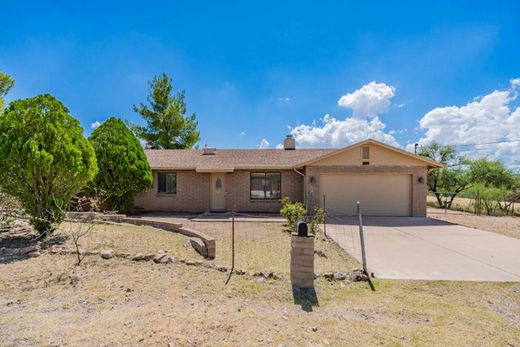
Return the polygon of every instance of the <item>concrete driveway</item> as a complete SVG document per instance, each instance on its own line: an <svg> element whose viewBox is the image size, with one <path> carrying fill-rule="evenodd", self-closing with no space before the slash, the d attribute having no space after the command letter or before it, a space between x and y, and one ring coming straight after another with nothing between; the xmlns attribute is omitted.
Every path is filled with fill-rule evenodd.
<svg viewBox="0 0 520 347"><path fill-rule="evenodd" d="M366 217L363 219L368 270L377 278L431 280L507 281L520 282L520 240L489 232L483 231L429 218L413 217ZM361 261L357 217L337 217L328 221L326 229L328 235L350 254Z"/></svg>

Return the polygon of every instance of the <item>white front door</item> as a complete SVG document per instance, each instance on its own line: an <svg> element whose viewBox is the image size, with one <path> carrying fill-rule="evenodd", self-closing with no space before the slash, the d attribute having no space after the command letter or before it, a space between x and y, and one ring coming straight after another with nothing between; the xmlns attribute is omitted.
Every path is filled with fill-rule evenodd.
<svg viewBox="0 0 520 347"><path fill-rule="evenodd" d="M221 211L226 209L226 202L225 191L226 193L225 181L226 173L211 173L211 185L210 189L211 195L211 202L210 206L211 210Z"/></svg>

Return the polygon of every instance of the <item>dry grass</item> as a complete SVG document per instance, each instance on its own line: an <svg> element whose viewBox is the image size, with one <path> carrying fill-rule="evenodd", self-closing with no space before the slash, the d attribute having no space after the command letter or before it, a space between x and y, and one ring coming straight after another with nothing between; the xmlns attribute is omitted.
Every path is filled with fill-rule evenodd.
<svg viewBox="0 0 520 347"><path fill-rule="evenodd" d="M259 271L269 269L276 272L289 275L290 270L290 234L284 231L284 225L280 223L236 222L235 227L235 267L255 271ZM322 234L315 238L315 251L320 254L315 257L315 272L322 273L328 271L349 271L353 268L359 268L359 263L344 252L334 243L325 239ZM185 219L179 222L206 233L216 238L217 242L217 256L215 261L220 264L230 265L232 253L232 227L230 222L215 222L211 223L201 222L192 223Z"/></svg>
<svg viewBox="0 0 520 347"><path fill-rule="evenodd" d="M209 269L189 267L181 264L160 265L151 263L137 263L121 259L103 260L97 257L88 257L80 268L72 266L70 257L45 255L39 258L0 265L0 345L165 345L169 343L176 345L276 345L280 343L299 346L322 345L517 345L520 341L520 285L489 283L376 281L377 292L371 292L364 283L346 284L331 283L321 280L316 283L319 306L314 306L312 312L305 312L294 301L288 281L260 282L236 276L225 286L226 275Z"/></svg>
<svg viewBox="0 0 520 347"><path fill-rule="evenodd" d="M317 303L312 310L295 302L287 276L277 281L265 281L242 276L233 276L229 284L224 285L227 275L211 269L174 264L139 263L121 259L103 260L97 256L87 257L81 267L74 266L73 256L46 255L0 265L0 345L164 345L199 346L228 345L276 345L280 343L297 346L318 345L509 345L520 345L520 284L498 283L403 281L375 280L376 292L371 292L365 283L334 283L321 279L316 282ZM186 240L183 236L150 228L102 225L97 228L88 244L94 248L110 247L128 252L146 249L151 252L161 249L187 257L192 250L184 247ZM243 262L253 269L270 268L285 274L288 255L288 235L279 231L277 224L262 225L262 229L245 228L245 223L237 233L237 243L246 255L237 259L238 267ZM196 223L200 230L217 235L218 262L227 262L229 255L227 250L229 236L226 223ZM324 266L348 268L357 264L333 245L318 239L318 245L328 256Z"/></svg>
<svg viewBox="0 0 520 347"><path fill-rule="evenodd" d="M81 248L86 250L95 251L99 251L105 249L112 249L116 252L134 254L140 252L144 254L156 253L160 251L165 251L179 258L195 259L200 257L190 245L187 238L183 235L155 228L143 226L102 224L97 224L92 233L80 240ZM67 222L62 224L53 237L68 236L67 230L75 225L76 223ZM72 246L68 241L65 245Z"/></svg>

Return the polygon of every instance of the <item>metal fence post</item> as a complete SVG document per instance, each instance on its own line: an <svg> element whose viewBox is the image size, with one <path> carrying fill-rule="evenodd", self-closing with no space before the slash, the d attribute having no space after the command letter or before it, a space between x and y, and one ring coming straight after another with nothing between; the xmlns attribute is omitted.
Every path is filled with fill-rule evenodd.
<svg viewBox="0 0 520 347"><path fill-rule="evenodd" d="M235 266L235 207L233 203L232 210L232 263L231 272L234 270Z"/></svg>
<svg viewBox="0 0 520 347"><path fill-rule="evenodd" d="M232 203L231 219L232 227L232 264L229 275L225 283L227 285L229 282L234 271L235 265L235 204L233 201Z"/></svg>
<svg viewBox="0 0 520 347"><path fill-rule="evenodd" d="M366 260L365 246L364 239L364 235L361 210L360 202L358 200L356 203L358 216L359 226L360 241L362 258L363 270L365 274L367 277L369 285L372 291L375 291L375 288L372 282L369 274L368 271Z"/></svg>
<svg viewBox="0 0 520 347"><path fill-rule="evenodd" d="M361 246L362 260L363 269L368 275L366 260L365 248L364 241L364 235L363 228L361 211L360 202L358 201L356 202L357 208L357 212L358 216L359 226L360 242Z"/></svg>
<svg viewBox="0 0 520 347"><path fill-rule="evenodd" d="M324 194L323 197L323 219L324 217L323 223L324 235L327 236L326 231L326 198Z"/></svg>

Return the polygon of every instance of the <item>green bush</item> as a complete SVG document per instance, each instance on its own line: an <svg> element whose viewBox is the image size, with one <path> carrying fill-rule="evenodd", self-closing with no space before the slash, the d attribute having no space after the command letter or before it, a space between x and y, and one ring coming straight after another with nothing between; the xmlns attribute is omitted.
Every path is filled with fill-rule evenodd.
<svg viewBox="0 0 520 347"><path fill-rule="evenodd" d="M479 213L483 213L487 215L492 215L496 216L512 214L513 202L516 198L512 189L504 186L498 187L490 186L486 186L482 184L476 184L471 191L475 198L469 211L472 212L475 210L475 204L477 204L477 209Z"/></svg>
<svg viewBox="0 0 520 347"><path fill-rule="evenodd" d="M0 178L0 183L5 192L17 198L25 211L30 217L30 222L39 233L43 235L53 231L62 222L71 198L81 190L95 175L97 171L96 157L92 146L83 135L83 131L77 120L70 115L68 110L59 100L48 94L31 98L13 101L0 117Z"/></svg>
<svg viewBox="0 0 520 347"><path fill-rule="evenodd" d="M129 212L133 206L133 199L134 193L149 189L152 185L152 173L143 149L139 141L122 120L112 117L106 121L93 131L89 139L93 146L96 154L99 171L93 181L93 184L97 191L102 191L107 195L107 199L105 203L105 208L122 212Z"/></svg>
<svg viewBox="0 0 520 347"><path fill-rule="evenodd" d="M304 217L306 212L304 206L301 202L292 202L288 197L284 197L281 202L282 203L282 207L280 211L280 215L286 218L291 231L295 231L297 226L298 221L302 220Z"/></svg>
<svg viewBox="0 0 520 347"><path fill-rule="evenodd" d="M4 193L0 192L0 231L9 229L15 226L17 214L19 207L17 203L15 198Z"/></svg>
<svg viewBox="0 0 520 347"><path fill-rule="evenodd" d="M324 224L325 216L325 212L323 208L316 206L315 206L313 210L313 213L310 219L310 230L315 236L320 230L320 225Z"/></svg>

